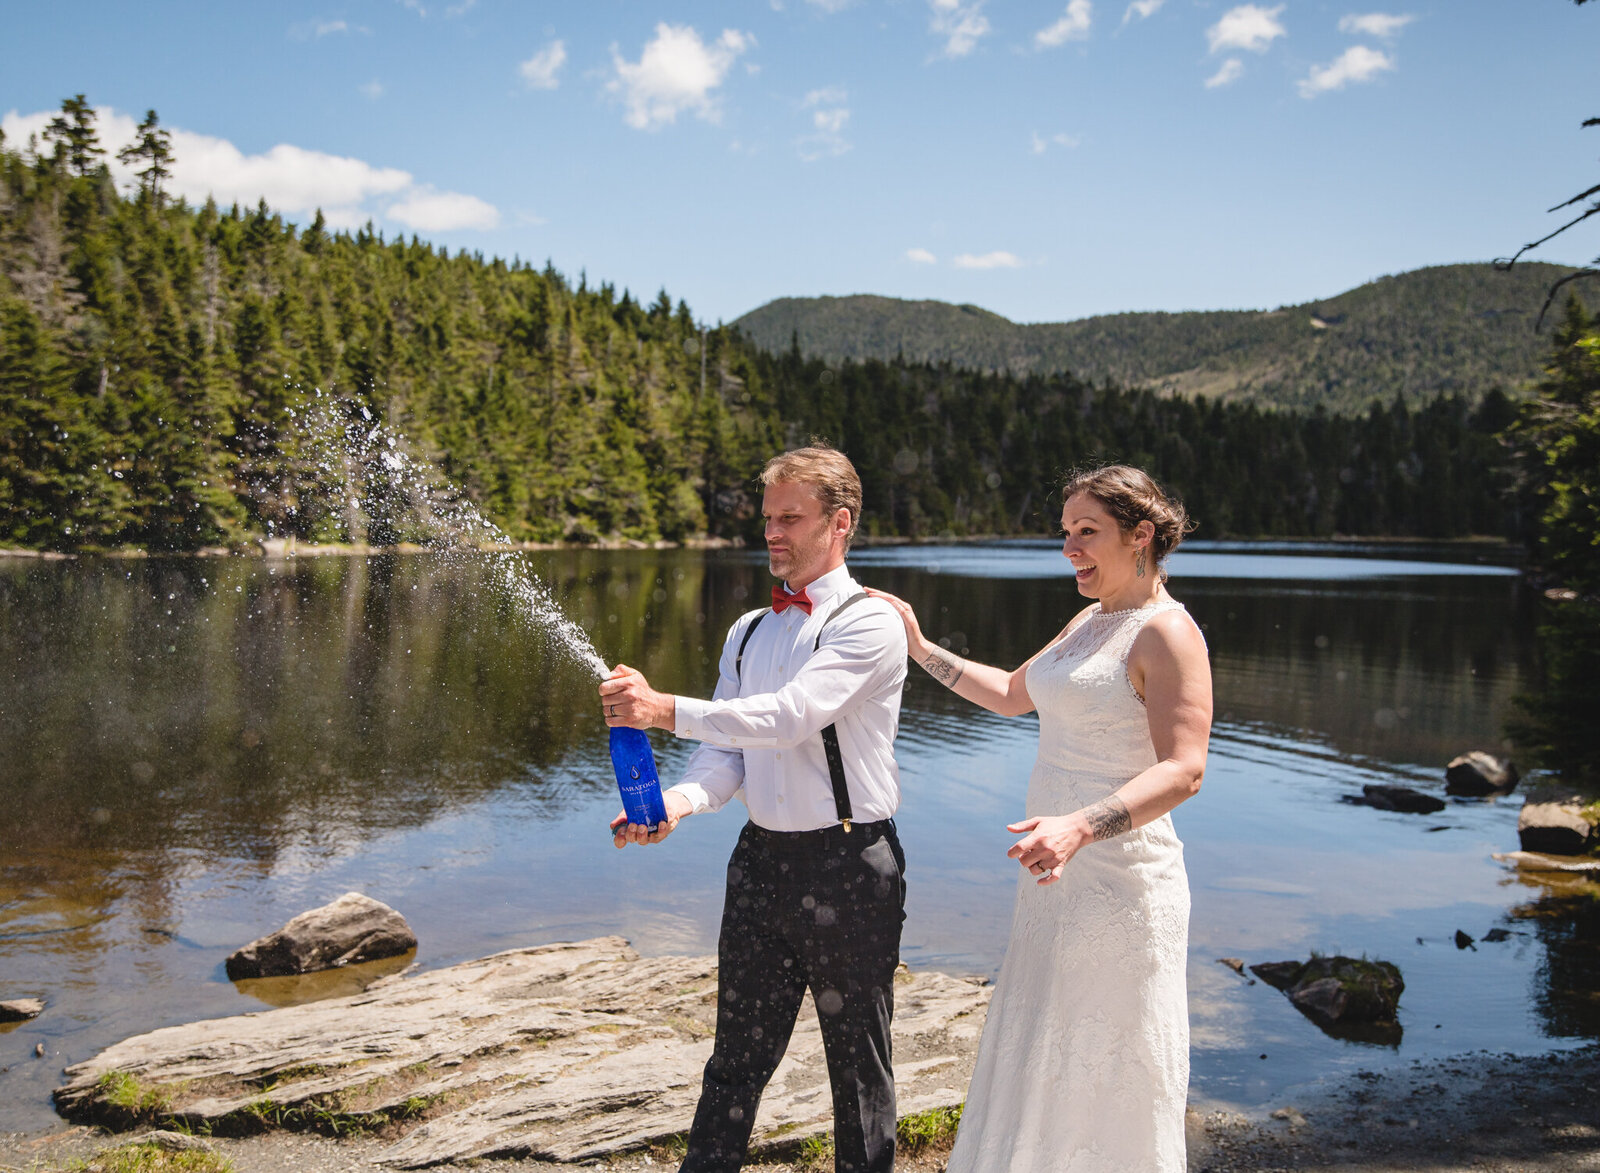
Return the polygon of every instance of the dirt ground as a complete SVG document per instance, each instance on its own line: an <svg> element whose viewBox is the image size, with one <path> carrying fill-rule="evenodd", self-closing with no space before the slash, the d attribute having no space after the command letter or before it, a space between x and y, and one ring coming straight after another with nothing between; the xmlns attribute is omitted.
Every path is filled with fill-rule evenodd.
<svg viewBox="0 0 1600 1173"><path fill-rule="evenodd" d="M1307 1169L1370 1173L1600 1173L1600 1045L1537 1058L1472 1053L1387 1074L1361 1073L1309 1099L1257 1119L1226 1112L1190 1113L1189 1173L1263 1173ZM366 1173L386 1145L375 1139L332 1139L300 1134L279 1133L253 1138L212 1142L240 1173ZM128 1140L89 1129L68 1128L40 1136L0 1135L0 1173L48 1173ZM494 1160L440 1168L445 1173L540 1173L575 1167L522 1160ZM632 1154L586 1166L628 1173L675 1169L676 1161L666 1152ZM897 1167L905 1173L943 1173L949 1151L936 1148L902 1158ZM750 1173L814 1173L815 1165L771 1160L746 1166Z"/></svg>

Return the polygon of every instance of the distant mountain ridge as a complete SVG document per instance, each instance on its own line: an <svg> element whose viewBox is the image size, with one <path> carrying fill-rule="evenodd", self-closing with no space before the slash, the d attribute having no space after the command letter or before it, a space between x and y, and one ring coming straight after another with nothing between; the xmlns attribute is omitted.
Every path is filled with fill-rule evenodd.
<svg viewBox="0 0 1600 1173"><path fill-rule="evenodd" d="M1416 405L1450 392L1476 400L1493 386L1514 394L1538 375L1551 341L1531 328L1550 284L1571 269L1537 262L1501 273L1485 262L1429 267L1375 280L1336 296L1270 311L1140 312L1098 316L1064 323L1019 324L976 306L865 295L776 299L731 323L764 350L786 352L796 340L803 355L833 361L896 358L1023 375L1070 371L1082 379L1156 388L1174 394L1345 412L1365 410L1374 398Z"/></svg>

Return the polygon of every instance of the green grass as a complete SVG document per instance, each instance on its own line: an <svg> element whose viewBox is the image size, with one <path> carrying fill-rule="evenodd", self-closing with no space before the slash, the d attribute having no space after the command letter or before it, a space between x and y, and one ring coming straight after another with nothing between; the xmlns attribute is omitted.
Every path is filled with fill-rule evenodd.
<svg viewBox="0 0 1600 1173"><path fill-rule="evenodd" d="M688 1155L688 1138L686 1133L677 1133L649 1146L646 1151L653 1160L676 1166Z"/></svg>
<svg viewBox="0 0 1600 1173"><path fill-rule="evenodd" d="M927 1149L953 1144L962 1113L962 1107L934 1109L900 1118L896 1130L898 1156L907 1157ZM830 1134L809 1137L800 1143L793 1159L793 1167L800 1173L826 1173L834 1166L834 1143Z"/></svg>
<svg viewBox="0 0 1600 1173"><path fill-rule="evenodd" d="M897 1140L901 1154L910 1155L929 1147L953 1143L962 1114L962 1106L951 1108L937 1108L901 1118L897 1125Z"/></svg>
<svg viewBox="0 0 1600 1173"><path fill-rule="evenodd" d="M170 1085L146 1084L127 1072L111 1071L101 1076L96 1085L100 1103L137 1120L153 1120L171 1112L175 1088Z"/></svg>
<svg viewBox="0 0 1600 1173"><path fill-rule="evenodd" d="M834 1167L834 1145L831 1135L809 1137L800 1146L794 1161L794 1168L803 1173L821 1173Z"/></svg>
<svg viewBox="0 0 1600 1173"><path fill-rule="evenodd" d="M212 1153L197 1151L172 1152L151 1144L138 1144L105 1151L90 1158L72 1161L66 1168L66 1173L235 1173L231 1161Z"/></svg>

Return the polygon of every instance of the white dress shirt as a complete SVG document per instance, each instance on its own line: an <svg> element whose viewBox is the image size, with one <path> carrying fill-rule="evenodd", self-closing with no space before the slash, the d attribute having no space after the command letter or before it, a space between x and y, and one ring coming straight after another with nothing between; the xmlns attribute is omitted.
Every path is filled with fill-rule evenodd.
<svg viewBox="0 0 1600 1173"><path fill-rule="evenodd" d="M858 602L825 629L819 650L812 651L819 630L838 607L861 590L843 565L812 582L805 591L814 604L810 615L793 605L779 615L767 609L745 613L729 630L720 661L718 682L712 701L677 697L675 736L700 740L675 791L689 799L696 813L719 809L743 789L752 822L771 831L806 831L839 823L821 732L830 722L836 726L854 820L866 822L892 817L898 807L900 788L893 750L907 665L907 647L902 620L886 603L871 599ZM735 659L749 625L763 615L743 654L742 679L735 675Z"/></svg>

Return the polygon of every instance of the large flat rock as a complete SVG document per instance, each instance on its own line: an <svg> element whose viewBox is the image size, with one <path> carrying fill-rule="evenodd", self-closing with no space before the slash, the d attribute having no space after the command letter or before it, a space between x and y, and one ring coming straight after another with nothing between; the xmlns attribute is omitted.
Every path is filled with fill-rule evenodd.
<svg viewBox="0 0 1600 1173"><path fill-rule="evenodd" d="M509 951L425 974L381 979L360 995L166 1028L126 1040L69 1069L55 1099L64 1116L121 1123L177 1120L223 1132L350 1122L382 1125L393 1142L380 1159L406 1169L490 1156L526 1156L559 1161L586 1161L667 1139L689 1128L713 1034L717 967L711 958L642 958L620 937ZM991 990L975 980L902 970L896 980L895 1063L901 1115L962 1103ZM816 1015L808 999L784 1060L764 1097L754 1132L756 1143L796 1140L831 1129L831 1102Z"/></svg>

